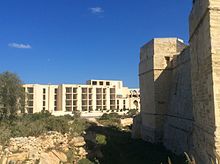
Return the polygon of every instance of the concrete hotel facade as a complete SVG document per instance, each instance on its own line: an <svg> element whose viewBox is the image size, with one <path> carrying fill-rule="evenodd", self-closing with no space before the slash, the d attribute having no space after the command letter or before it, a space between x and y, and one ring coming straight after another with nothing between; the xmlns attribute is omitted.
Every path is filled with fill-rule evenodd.
<svg viewBox="0 0 220 164"><path fill-rule="evenodd" d="M119 112L119 113L125 111L122 109L139 109L140 100L140 96L139 89L130 89L126 87L123 87L123 81L103 80L88 80L85 85L79 84L73 84L51 85L29 84L25 84L24 87L27 94L26 103L26 113L35 113L44 110L48 111L54 115L60 115L71 114L75 111L79 111L82 113L92 113L97 112L101 113L110 111Z"/></svg>

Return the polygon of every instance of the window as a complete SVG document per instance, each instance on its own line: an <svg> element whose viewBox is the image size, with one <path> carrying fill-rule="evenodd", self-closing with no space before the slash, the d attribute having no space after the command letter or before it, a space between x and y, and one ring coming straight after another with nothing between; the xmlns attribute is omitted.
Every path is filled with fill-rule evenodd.
<svg viewBox="0 0 220 164"><path fill-rule="evenodd" d="M44 102L46 101L43 101L43 105L44 107L46 103Z"/></svg>
<svg viewBox="0 0 220 164"><path fill-rule="evenodd" d="M28 93L33 93L34 92L32 87L28 87L27 89Z"/></svg>
<svg viewBox="0 0 220 164"><path fill-rule="evenodd" d="M72 105L72 101L71 100L67 100L69 101L66 101L66 106L68 106Z"/></svg>
<svg viewBox="0 0 220 164"><path fill-rule="evenodd" d="M101 82L100 80L99 85L103 85L104 84L102 80Z"/></svg>
<svg viewBox="0 0 220 164"><path fill-rule="evenodd" d="M54 107L54 111L57 111L57 107Z"/></svg>
<svg viewBox="0 0 220 164"><path fill-rule="evenodd" d="M44 96L43 94L43 100L47 99L46 98L45 94Z"/></svg>
<svg viewBox="0 0 220 164"><path fill-rule="evenodd" d="M77 105L77 101L73 101L73 105L76 106Z"/></svg>
<svg viewBox="0 0 220 164"><path fill-rule="evenodd" d="M33 101L28 101L28 106L33 106Z"/></svg>
<svg viewBox="0 0 220 164"><path fill-rule="evenodd" d="M73 93L77 93L77 88L73 88Z"/></svg>
<svg viewBox="0 0 220 164"><path fill-rule="evenodd" d="M72 88L68 88L70 87L66 88L66 93L72 93Z"/></svg>
<svg viewBox="0 0 220 164"><path fill-rule="evenodd" d="M73 111L77 111L77 107L73 107Z"/></svg>
<svg viewBox="0 0 220 164"><path fill-rule="evenodd" d="M57 89L54 90L55 94L57 94Z"/></svg>
<svg viewBox="0 0 220 164"><path fill-rule="evenodd" d="M33 108L28 108L27 111L29 114L33 114Z"/></svg>
<svg viewBox="0 0 220 164"><path fill-rule="evenodd" d="M82 93L87 93L87 88L82 88Z"/></svg>
<svg viewBox="0 0 220 164"><path fill-rule="evenodd" d="M66 94L66 98L67 100L72 99L72 95L70 94Z"/></svg>
<svg viewBox="0 0 220 164"><path fill-rule="evenodd" d="M92 81L92 85L97 85L97 81Z"/></svg>
<svg viewBox="0 0 220 164"><path fill-rule="evenodd" d="M43 93L45 94L46 93L46 89L44 87L43 89Z"/></svg>
<svg viewBox="0 0 220 164"><path fill-rule="evenodd" d="M106 82L106 85L109 86L110 84L110 82Z"/></svg>
<svg viewBox="0 0 220 164"><path fill-rule="evenodd" d="M115 93L115 88L110 88L110 93L112 93L110 94Z"/></svg>
<svg viewBox="0 0 220 164"><path fill-rule="evenodd" d="M97 88L96 91L97 94L100 94L102 92L101 89L102 88Z"/></svg>
<svg viewBox="0 0 220 164"><path fill-rule="evenodd" d="M73 99L77 99L77 95L75 93L73 96Z"/></svg>
<svg viewBox="0 0 220 164"><path fill-rule="evenodd" d="M72 108L70 107L66 107L66 111L69 112L73 111L72 110Z"/></svg>
<svg viewBox="0 0 220 164"><path fill-rule="evenodd" d="M28 94L28 100L33 100L33 94Z"/></svg>

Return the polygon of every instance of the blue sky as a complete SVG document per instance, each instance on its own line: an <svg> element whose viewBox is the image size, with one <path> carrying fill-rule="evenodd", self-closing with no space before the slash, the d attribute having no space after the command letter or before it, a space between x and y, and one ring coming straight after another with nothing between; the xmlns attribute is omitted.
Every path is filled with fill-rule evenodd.
<svg viewBox="0 0 220 164"><path fill-rule="evenodd" d="M146 42L155 37L179 37L188 43L188 16L191 9L192 0L185 0L181 1L173 0L0 0L0 72L8 70L16 73L20 76L24 83L49 83L53 84L70 83L83 83L89 79L115 79L123 80L125 85L131 87L139 87L138 74L139 48Z"/></svg>

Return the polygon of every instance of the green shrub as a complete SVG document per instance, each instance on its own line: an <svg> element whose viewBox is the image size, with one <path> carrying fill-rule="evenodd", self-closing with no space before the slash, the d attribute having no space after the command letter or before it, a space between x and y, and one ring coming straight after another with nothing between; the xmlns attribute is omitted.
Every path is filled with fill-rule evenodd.
<svg viewBox="0 0 220 164"><path fill-rule="evenodd" d="M102 117L97 120L99 123L105 126L113 126L120 127L120 120L121 116L120 115L116 113L113 113L107 114L106 113L102 115Z"/></svg>
<svg viewBox="0 0 220 164"><path fill-rule="evenodd" d="M105 135L100 134L96 134L96 142L101 145L106 145L107 144L106 137Z"/></svg>
<svg viewBox="0 0 220 164"><path fill-rule="evenodd" d="M95 164L89 160L90 159L85 158L80 160L79 159L78 164Z"/></svg>
<svg viewBox="0 0 220 164"><path fill-rule="evenodd" d="M77 118L72 121L71 122L69 125L69 130L71 134L75 136L76 135L80 135L88 128L89 124L85 119L79 118Z"/></svg>
<svg viewBox="0 0 220 164"><path fill-rule="evenodd" d="M0 127L1 131L0 136L0 144L3 145L7 143L5 142L7 142L10 137L11 139L12 134L11 133L10 126L9 128L8 124L4 123L0 123Z"/></svg>
<svg viewBox="0 0 220 164"><path fill-rule="evenodd" d="M106 114L107 113L103 114L100 119L101 120L108 120L119 119L120 117L120 115L118 113L114 113Z"/></svg>
<svg viewBox="0 0 220 164"><path fill-rule="evenodd" d="M130 118L131 117L135 116L138 112L138 110L136 109L132 109L128 111L127 114Z"/></svg>
<svg viewBox="0 0 220 164"><path fill-rule="evenodd" d="M69 149L66 155L67 157L67 161L71 163L73 163L74 159L74 150L73 149Z"/></svg>
<svg viewBox="0 0 220 164"><path fill-rule="evenodd" d="M25 114L22 116L17 116L10 120L1 120L0 125L0 129L5 132L1 134L0 135L0 143L5 143L11 137L19 137L38 136L49 131L55 131L65 134L63 133L68 133L81 135L89 125L87 121L85 119L73 117L69 115L57 117L51 115L50 113L46 112L40 112L42 113L29 114Z"/></svg>
<svg viewBox="0 0 220 164"><path fill-rule="evenodd" d="M46 127L47 131L56 131L64 134L65 133L69 132L69 129L68 120L66 120L66 118L62 116L58 117L56 117L52 116L54 117L49 117L46 122L48 122L45 125L45 129Z"/></svg>

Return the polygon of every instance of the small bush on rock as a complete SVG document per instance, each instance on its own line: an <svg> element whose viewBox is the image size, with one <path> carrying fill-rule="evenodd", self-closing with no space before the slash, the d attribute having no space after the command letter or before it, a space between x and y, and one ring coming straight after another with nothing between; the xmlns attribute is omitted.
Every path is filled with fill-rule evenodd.
<svg viewBox="0 0 220 164"><path fill-rule="evenodd" d="M96 140L97 144L104 145L106 145L107 144L106 137L105 135L100 134L96 134Z"/></svg>

